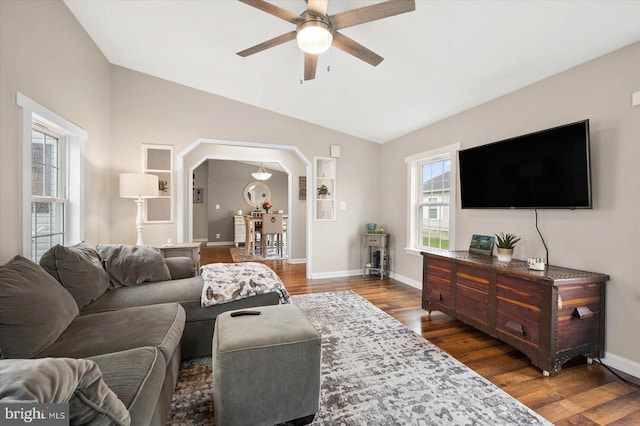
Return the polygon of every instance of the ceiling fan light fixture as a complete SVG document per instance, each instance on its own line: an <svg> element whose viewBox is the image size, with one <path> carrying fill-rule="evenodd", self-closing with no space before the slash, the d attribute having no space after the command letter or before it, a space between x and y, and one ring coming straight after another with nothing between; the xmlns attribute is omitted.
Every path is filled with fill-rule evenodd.
<svg viewBox="0 0 640 426"><path fill-rule="evenodd" d="M257 172L252 173L252 177L257 180L262 181L269 179L272 175L271 173L268 173L264 167L263 163L260 163L260 166Z"/></svg>
<svg viewBox="0 0 640 426"><path fill-rule="evenodd" d="M298 25L296 39L300 49L307 53L314 54L319 54L328 50L332 43L333 39L331 28L328 23L316 17L314 17L309 20L304 21Z"/></svg>

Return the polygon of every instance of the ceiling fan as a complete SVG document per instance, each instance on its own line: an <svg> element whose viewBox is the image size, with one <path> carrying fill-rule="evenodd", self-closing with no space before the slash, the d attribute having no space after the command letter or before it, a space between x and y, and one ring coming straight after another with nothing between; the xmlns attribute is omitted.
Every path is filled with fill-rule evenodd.
<svg viewBox="0 0 640 426"><path fill-rule="evenodd" d="M342 12L332 15L327 15L327 6L328 0L307 0L307 8L300 16L294 13L263 0L238 0L244 3L291 23L296 25L296 29L236 53L240 56L245 57L296 39L299 46L304 52L304 80L310 80L315 79L318 56L332 45L374 66L378 64L384 59L379 55L339 32L338 30L373 21L397 15L415 10L415 0L391 0Z"/></svg>

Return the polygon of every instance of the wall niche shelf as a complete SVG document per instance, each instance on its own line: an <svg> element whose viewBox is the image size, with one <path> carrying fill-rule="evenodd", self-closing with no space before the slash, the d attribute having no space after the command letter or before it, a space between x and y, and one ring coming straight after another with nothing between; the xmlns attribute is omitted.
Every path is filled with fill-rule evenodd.
<svg viewBox="0 0 640 426"><path fill-rule="evenodd" d="M336 200L335 196L336 186L336 159L327 157L314 157L314 173L315 177L314 182L314 191L315 221L335 221L336 215Z"/></svg>
<svg viewBox="0 0 640 426"><path fill-rule="evenodd" d="M153 174L158 176L159 181L164 182L164 192L159 188L157 198L147 199L145 205L144 219L145 223L173 223L174 219L173 202L174 187L173 176L173 146L161 145L143 144L143 173Z"/></svg>

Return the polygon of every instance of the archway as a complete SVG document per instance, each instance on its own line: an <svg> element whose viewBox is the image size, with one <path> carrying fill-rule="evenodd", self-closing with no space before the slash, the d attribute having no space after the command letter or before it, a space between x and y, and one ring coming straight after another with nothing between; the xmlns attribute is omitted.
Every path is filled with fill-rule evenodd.
<svg viewBox="0 0 640 426"><path fill-rule="evenodd" d="M230 141L204 138L200 138L178 154L177 161L178 186L181 190L177 191L177 235L178 241L191 241L193 237L193 194L191 190L193 186L193 172L200 164L211 159L220 160L245 161L259 161L279 164L288 174L288 208L292 233L286 237L291 238L290 245L292 253L300 252L301 244L306 262L306 275L311 277L312 265L312 206L311 202L305 202L303 208L294 202L294 197L297 193L297 189L295 176L312 176L311 163L297 147L289 145L268 144L248 142ZM307 179L307 193L312 193L311 184L311 179Z"/></svg>

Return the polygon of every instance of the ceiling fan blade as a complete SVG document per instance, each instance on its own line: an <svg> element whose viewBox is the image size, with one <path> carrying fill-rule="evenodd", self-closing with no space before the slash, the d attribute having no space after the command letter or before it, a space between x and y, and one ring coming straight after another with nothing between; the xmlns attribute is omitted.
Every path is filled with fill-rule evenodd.
<svg viewBox="0 0 640 426"><path fill-rule="evenodd" d="M333 33L333 41L332 46L336 47L376 67L384 58L350 38L336 31Z"/></svg>
<svg viewBox="0 0 640 426"><path fill-rule="evenodd" d="M275 16L296 25L301 16L294 13L267 2L263 0L238 0L241 2Z"/></svg>
<svg viewBox="0 0 640 426"><path fill-rule="evenodd" d="M328 0L308 0L308 10L312 11L318 14L323 16L326 15L327 11L327 6Z"/></svg>
<svg viewBox="0 0 640 426"><path fill-rule="evenodd" d="M415 0L390 0L372 5L350 10L333 15L328 17L335 31L356 25L381 19L401 14L415 10Z"/></svg>
<svg viewBox="0 0 640 426"><path fill-rule="evenodd" d="M237 52L237 55L244 57L251 55L287 42L296 39L296 31L291 31L291 32L283 34L259 44L239 52Z"/></svg>
<svg viewBox="0 0 640 426"><path fill-rule="evenodd" d="M304 81L315 79L318 59L318 55L316 54L304 53Z"/></svg>

